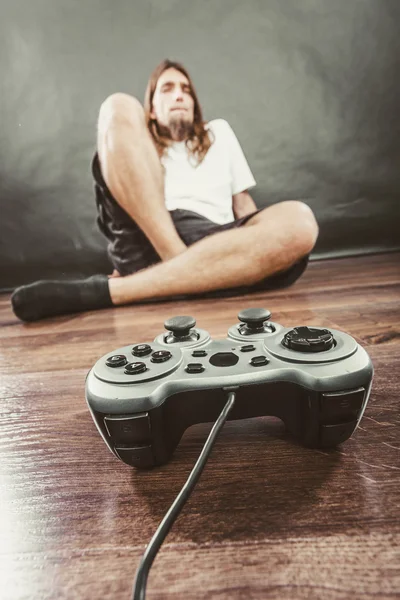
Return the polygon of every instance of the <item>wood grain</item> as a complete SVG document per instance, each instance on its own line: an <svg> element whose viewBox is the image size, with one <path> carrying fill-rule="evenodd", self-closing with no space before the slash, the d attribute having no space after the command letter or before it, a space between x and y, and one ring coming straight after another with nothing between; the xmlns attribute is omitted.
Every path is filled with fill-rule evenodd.
<svg viewBox="0 0 400 600"><path fill-rule="evenodd" d="M188 476L212 425L202 423L187 430L170 464L150 471L139 472L118 461L106 448L91 419L84 398L85 374L99 356L121 345L153 339L161 330L164 319L175 314L194 314L199 326L222 338L242 307L267 306L273 313L273 319L288 326L304 323L332 327L347 331L367 348L375 367L373 390L363 420L353 437L336 450L319 451L302 448L286 432L280 420L266 417L226 423L193 495L173 527L151 570L147 598L299 599L400 598L400 414L399 410L400 332L400 254L393 254L313 262L301 280L288 289L239 297L155 303L62 317L28 325L21 324L10 310L8 294L0 297L0 392L1 421L0 452L0 593L2 600L42 599L129 599L135 570L146 545Z"/></svg>

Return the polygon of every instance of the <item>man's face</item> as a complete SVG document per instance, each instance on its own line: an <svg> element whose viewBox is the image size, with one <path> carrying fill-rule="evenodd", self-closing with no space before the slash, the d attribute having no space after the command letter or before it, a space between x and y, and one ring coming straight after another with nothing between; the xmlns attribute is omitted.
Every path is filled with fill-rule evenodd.
<svg viewBox="0 0 400 600"><path fill-rule="evenodd" d="M165 135L169 135L173 140L181 141L187 138L193 130L194 110L194 101L192 96L189 82L185 75L179 71L173 68L169 68L162 73L158 80L153 98L153 104L151 117L157 120L159 127Z"/></svg>

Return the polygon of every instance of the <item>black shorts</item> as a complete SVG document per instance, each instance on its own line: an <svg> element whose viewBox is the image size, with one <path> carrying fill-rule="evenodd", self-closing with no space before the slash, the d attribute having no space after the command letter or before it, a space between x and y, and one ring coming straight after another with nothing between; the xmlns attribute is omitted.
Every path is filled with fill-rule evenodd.
<svg viewBox="0 0 400 600"><path fill-rule="evenodd" d="M119 205L113 197L103 178L97 152L94 154L91 167L94 180L94 186L98 215L96 220L100 230L108 240L108 255L113 266L123 277L155 264L161 260L151 243L136 223ZM181 209L169 211L177 231L184 243L188 246L209 235L241 226L262 209L257 210L250 214L226 224L220 225L192 211ZM251 286L243 286L201 294L208 296L217 296L280 288L289 286L297 280L306 268L308 261L308 254L287 270L273 275Z"/></svg>

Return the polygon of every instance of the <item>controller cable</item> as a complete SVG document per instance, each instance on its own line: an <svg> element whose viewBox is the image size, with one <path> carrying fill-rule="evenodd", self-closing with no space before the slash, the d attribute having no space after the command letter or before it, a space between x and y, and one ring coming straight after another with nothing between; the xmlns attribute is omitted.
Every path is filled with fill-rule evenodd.
<svg viewBox="0 0 400 600"><path fill-rule="evenodd" d="M136 573L133 591L132 600L145 600L146 587L149 571L158 551L185 503L189 498L205 466L217 437L234 405L236 396L235 392L229 392L227 401L223 409L213 427L207 439L199 457L192 470L186 482L165 516L147 547L141 561Z"/></svg>

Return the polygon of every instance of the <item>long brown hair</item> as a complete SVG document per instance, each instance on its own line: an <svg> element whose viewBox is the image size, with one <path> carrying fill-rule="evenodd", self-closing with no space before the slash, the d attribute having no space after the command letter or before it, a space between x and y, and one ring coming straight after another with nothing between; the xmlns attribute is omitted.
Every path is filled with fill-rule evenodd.
<svg viewBox="0 0 400 600"><path fill-rule="evenodd" d="M213 141L210 136L210 132L206 130L199 101L190 75L181 63L165 59L154 69L150 76L145 93L144 102L144 108L146 123L155 143L160 158L163 156L166 150L171 143L171 139L161 134L157 125L157 121L150 116L152 109L153 98L157 83L160 76L164 71L170 68L174 68L186 76L189 82L192 96L194 101L194 109L193 132L192 136L186 140L186 146L190 154L197 160L198 164L202 162Z"/></svg>

